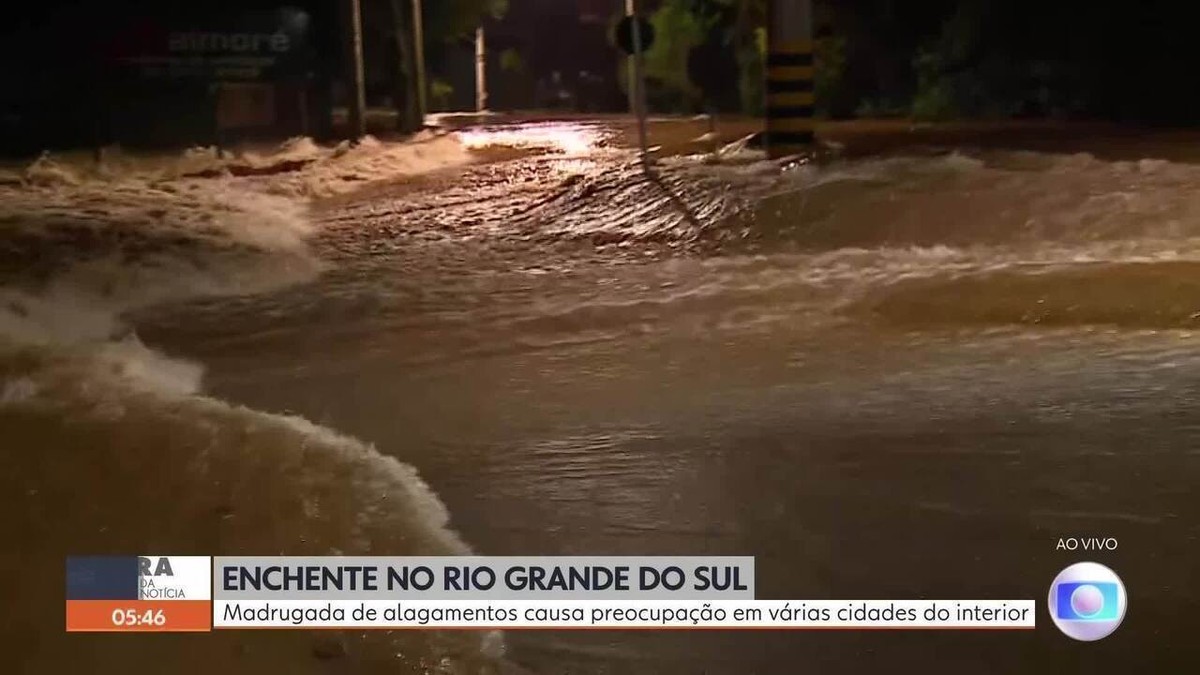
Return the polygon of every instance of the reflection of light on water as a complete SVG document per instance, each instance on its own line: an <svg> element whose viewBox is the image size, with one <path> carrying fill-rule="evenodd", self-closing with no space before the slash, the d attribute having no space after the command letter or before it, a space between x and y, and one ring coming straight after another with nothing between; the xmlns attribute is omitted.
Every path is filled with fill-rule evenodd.
<svg viewBox="0 0 1200 675"><path fill-rule="evenodd" d="M598 165L596 161L589 159L566 159L553 161L549 163L549 168L558 172L568 174L584 174L596 169Z"/></svg>
<svg viewBox="0 0 1200 675"><path fill-rule="evenodd" d="M543 147L572 155L585 154L598 146L603 137L602 131L595 126L569 123L551 122L502 127L465 129L459 132L460 138L465 146L472 149L494 146L527 147Z"/></svg>

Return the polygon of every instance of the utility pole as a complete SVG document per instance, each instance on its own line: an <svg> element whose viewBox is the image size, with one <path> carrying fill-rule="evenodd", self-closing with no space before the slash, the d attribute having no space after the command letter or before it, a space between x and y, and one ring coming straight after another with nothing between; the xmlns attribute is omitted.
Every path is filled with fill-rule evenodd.
<svg viewBox="0 0 1200 675"><path fill-rule="evenodd" d="M487 108L486 57L485 31L482 25L476 29L475 46L476 105L477 112L484 112Z"/></svg>
<svg viewBox="0 0 1200 675"><path fill-rule="evenodd" d="M412 0L412 20L414 60L416 73L415 80L418 124L423 126L425 114L428 110L427 103L427 93L426 72L424 48L422 0Z"/></svg>
<svg viewBox="0 0 1200 675"><path fill-rule="evenodd" d="M814 91L813 24L811 0L770 0L766 78L765 87L767 100L766 135L769 157L776 158L798 154L809 149L814 140Z"/></svg>
<svg viewBox="0 0 1200 675"><path fill-rule="evenodd" d="M355 142L366 134L365 115L366 108L365 97L365 79L362 46L361 11L359 0L343 0L345 4L345 38L347 57L346 73L348 101L348 137Z"/></svg>

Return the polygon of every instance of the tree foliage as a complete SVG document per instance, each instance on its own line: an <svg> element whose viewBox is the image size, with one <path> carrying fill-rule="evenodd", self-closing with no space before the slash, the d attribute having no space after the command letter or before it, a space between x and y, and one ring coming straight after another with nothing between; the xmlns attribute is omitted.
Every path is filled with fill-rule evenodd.
<svg viewBox="0 0 1200 675"><path fill-rule="evenodd" d="M666 0L650 19L654 28L655 40L645 57L646 76L656 85L659 100L656 108L668 107L683 111L696 108L701 92L690 80L688 70L688 59L690 52L704 41L708 28L709 18L693 10L691 0Z"/></svg>
<svg viewBox="0 0 1200 675"><path fill-rule="evenodd" d="M1032 0L814 0L817 113L832 116L895 114L937 119L966 116L997 116L1098 114L1110 117L1181 117L1194 115L1200 107L1200 95L1183 97L1166 80L1183 55L1193 52L1185 3L1149 0L1123 13L1112 7L1076 2L1049 3ZM708 49L711 55L723 50L736 58L742 111L759 112L762 102L765 51L763 40L771 0L663 0L653 18L661 41L649 54L650 72L661 86L676 92L675 100L683 104L699 94L708 99L714 86L689 75L682 52Z"/></svg>
<svg viewBox="0 0 1200 675"><path fill-rule="evenodd" d="M428 0L423 3L424 21L427 41L440 42L454 41L469 37L486 18L501 18L508 9L509 0Z"/></svg>

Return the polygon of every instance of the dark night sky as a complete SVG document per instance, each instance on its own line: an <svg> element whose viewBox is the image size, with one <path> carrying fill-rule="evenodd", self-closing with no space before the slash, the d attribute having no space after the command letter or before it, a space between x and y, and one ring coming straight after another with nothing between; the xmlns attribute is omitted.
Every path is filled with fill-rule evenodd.
<svg viewBox="0 0 1200 675"><path fill-rule="evenodd" d="M859 100L913 95L918 77L914 62L918 48L937 51L939 73L962 92L983 91L976 98L1003 97L1005 91L1043 87L1051 99L1071 100L1071 114L1130 121L1192 125L1200 122L1200 88L1194 85L1200 50L1195 30L1200 16L1196 3L1173 0L1141 0L1121 4L1064 0L828 0L819 10L831 31L847 40L846 109L852 111ZM216 0L188 4L143 0L87 0L83 2L30 2L11 8L3 29L0 104L51 111L86 108L90 90L98 89L96 45L136 16L274 8L282 4L300 7L312 14L323 62L335 70L340 54L336 44L337 4L332 0L303 0L281 3L270 0ZM546 28L580 10L571 0L510 0L509 26L525 21L538 27L524 57L535 72L553 71L558 60L577 60L580 45ZM969 105L964 114L977 114Z"/></svg>

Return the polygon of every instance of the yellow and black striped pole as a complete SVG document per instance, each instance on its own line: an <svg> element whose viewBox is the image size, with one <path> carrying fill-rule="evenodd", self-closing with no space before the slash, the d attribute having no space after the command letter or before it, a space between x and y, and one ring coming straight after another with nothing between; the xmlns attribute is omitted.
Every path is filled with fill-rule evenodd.
<svg viewBox="0 0 1200 675"><path fill-rule="evenodd" d="M769 157L776 158L797 154L809 150L814 140L814 69L811 0L771 0L766 69L766 140Z"/></svg>

